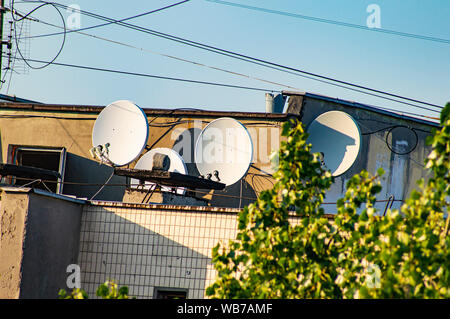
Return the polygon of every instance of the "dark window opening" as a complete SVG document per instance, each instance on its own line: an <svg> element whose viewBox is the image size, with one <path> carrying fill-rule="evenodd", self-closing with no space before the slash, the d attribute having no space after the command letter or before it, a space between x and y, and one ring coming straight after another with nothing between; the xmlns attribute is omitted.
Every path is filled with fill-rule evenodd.
<svg viewBox="0 0 450 319"><path fill-rule="evenodd" d="M155 288L155 299L186 299L187 297L187 291L185 290L178 290L167 288L169 289L161 288Z"/></svg>
<svg viewBox="0 0 450 319"><path fill-rule="evenodd" d="M54 193L62 193L62 184L64 176L65 154L65 148L50 149L34 147L16 146L11 146L11 163L16 165L32 167L44 169L52 171L59 172L61 176L61 178L46 176L42 178L43 183L38 183L40 182L32 183L34 178L22 178L16 177L11 179L13 184L19 186L29 184L33 187L45 190L49 190Z"/></svg>
<svg viewBox="0 0 450 319"><path fill-rule="evenodd" d="M44 152L23 150L19 150L17 154L17 161L18 165L28 166L46 169L54 171L59 171L60 154L51 152Z"/></svg>

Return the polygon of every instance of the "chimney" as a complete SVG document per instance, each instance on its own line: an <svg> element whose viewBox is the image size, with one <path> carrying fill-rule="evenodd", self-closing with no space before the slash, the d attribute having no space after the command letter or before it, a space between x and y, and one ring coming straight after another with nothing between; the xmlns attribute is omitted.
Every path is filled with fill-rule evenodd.
<svg viewBox="0 0 450 319"><path fill-rule="evenodd" d="M266 113L283 113L284 106L287 98L280 93L275 96L274 95L270 93L266 93Z"/></svg>

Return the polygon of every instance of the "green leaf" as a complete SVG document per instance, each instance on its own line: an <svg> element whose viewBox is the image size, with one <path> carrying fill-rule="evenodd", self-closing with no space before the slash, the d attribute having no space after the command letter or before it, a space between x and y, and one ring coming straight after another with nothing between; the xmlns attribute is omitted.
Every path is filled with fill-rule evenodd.
<svg viewBox="0 0 450 319"><path fill-rule="evenodd" d="M104 297L108 296L109 292L109 289L107 285L106 284L102 284L97 288L96 295L100 297Z"/></svg>
<svg viewBox="0 0 450 319"><path fill-rule="evenodd" d="M446 121L450 119L450 103L449 101L441 112L440 121L441 125L444 125Z"/></svg>
<svg viewBox="0 0 450 319"><path fill-rule="evenodd" d="M120 288L119 291L119 295L128 295L128 287L126 286L124 286Z"/></svg>

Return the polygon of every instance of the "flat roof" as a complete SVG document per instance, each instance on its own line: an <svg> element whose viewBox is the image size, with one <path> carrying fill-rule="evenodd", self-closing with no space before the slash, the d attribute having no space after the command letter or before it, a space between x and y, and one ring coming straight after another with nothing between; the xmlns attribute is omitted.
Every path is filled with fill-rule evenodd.
<svg viewBox="0 0 450 319"><path fill-rule="evenodd" d="M3 191L7 193L32 193L45 196L67 201L72 202L78 204L86 204L86 200L74 197L75 196L61 194L57 194L36 188L18 186L10 185L0 185L0 191Z"/></svg>
<svg viewBox="0 0 450 319"><path fill-rule="evenodd" d="M226 214L237 215L242 212L243 209L212 206L205 206L183 205L176 205L153 203L144 204L142 203L135 203L119 202L96 200L91 200L86 202L87 205L106 207L117 208L126 208L156 210L179 211L191 212ZM294 218L303 218L296 214L294 210L289 212L289 217ZM334 219L334 214L324 214L323 217L330 219Z"/></svg>
<svg viewBox="0 0 450 319"><path fill-rule="evenodd" d="M148 108L142 108L147 116L190 117L210 117L214 118L221 117L231 117L243 119L254 119L277 120L282 121L296 115L285 113L245 112L223 111L215 111L192 108L176 108L172 109ZM314 93L290 91L283 91L282 94L288 96L302 96L309 98L331 102L355 108L362 109L397 118L411 121L435 127L440 127L439 118L423 116L433 120L427 120L421 117L412 116L400 111L393 111L377 106L336 98ZM55 104L44 104L37 102L6 102L0 101L0 110L5 110L45 112L75 113L78 114L97 114L101 112L105 106L91 105Z"/></svg>
<svg viewBox="0 0 450 319"><path fill-rule="evenodd" d="M319 94L305 92L283 91L283 94L289 96L302 96L319 100L327 101L360 109L364 109L396 118L412 121L419 123L436 127L440 127L439 122L429 120L425 120L424 118L408 115L400 111L397 112L386 109L382 107L366 104L361 103L327 96ZM423 116L437 121L439 121L439 117L433 118L434 117Z"/></svg>
<svg viewBox="0 0 450 319"><path fill-rule="evenodd" d="M236 118L240 118L276 120L284 120L292 116L292 115L285 113L246 112L220 111L215 111L187 108L164 109L154 108L143 108L143 110L147 116L164 116L177 117L181 116L188 117L222 117L231 116ZM97 114L101 112L105 106L85 105L46 104L30 103L20 103L0 102L0 110L5 110L47 112L75 113L82 114Z"/></svg>

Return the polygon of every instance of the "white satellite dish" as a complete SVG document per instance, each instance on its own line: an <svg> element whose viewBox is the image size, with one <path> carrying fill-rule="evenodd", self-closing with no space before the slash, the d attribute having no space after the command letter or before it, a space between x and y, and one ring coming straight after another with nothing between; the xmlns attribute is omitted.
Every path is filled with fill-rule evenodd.
<svg viewBox="0 0 450 319"><path fill-rule="evenodd" d="M354 119L346 113L341 111L329 111L318 116L309 126L307 130L309 135L307 142L312 144L312 153L322 153L324 165L330 170L333 176L338 176L346 172L353 164L357 158L360 150L361 139L361 135L359 127Z"/></svg>
<svg viewBox="0 0 450 319"><path fill-rule="evenodd" d="M102 145L104 152L99 156L116 166L122 166L130 163L137 158L146 146L148 135L148 121L144 112L140 107L129 101L121 100L112 103L105 107L100 113L95 121L92 136L93 147L102 150Z"/></svg>
<svg viewBox="0 0 450 319"><path fill-rule="evenodd" d="M170 165L168 169L169 172L174 172L187 175L187 167L182 157L175 151L171 149L167 148L154 148L149 151L140 158L133 169L152 170L153 166L153 159L156 154L160 154L169 156L170 161ZM177 187L176 189L176 193L182 195L186 192L185 188ZM144 187L146 189L155 187L154 183L146 181ZM162 186L160 191L164 191L169 192L173 188L169 187ZM139 180L131 179L131 184L135 185L139 183Z"/></svg>
<svg viewBox="0 0 450 319"><path fill-rule="evenodd" d="M232 118L219 118L209 123L202 131L197 140L194 153L196 166L200 174L205 177L210 176L213 181L218 181L228 186L232 185L244 177L248 170L252 161L253 155L253 145L251 137L244 125L238 121Z"/></svg>

